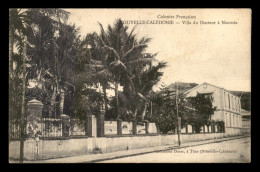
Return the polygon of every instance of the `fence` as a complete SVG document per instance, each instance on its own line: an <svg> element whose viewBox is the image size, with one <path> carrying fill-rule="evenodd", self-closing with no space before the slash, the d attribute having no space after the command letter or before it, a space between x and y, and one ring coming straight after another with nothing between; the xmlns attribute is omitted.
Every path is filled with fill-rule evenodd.
<svg viewBox="0 0 260 172"><path fill-rule="evenodd" d="M147 123L149 122L138 124L133 125L135 124L133 122L123 121L120 122L116 121L104 121L104 134L105 136L114 135L122 135L147 134L154 134L158 133L157 130L155 123ZM118 131L119 130L121 131Z"/></svg>
<svg viewBox="0 0 260 172"><path fill-rule="evenodd" d="M225 133L225 129L224 126L219 125L214 123L213 123L209 125L205 125L200 127L200 131L198 132L195 131L195 127L192 125L187 124L182 127L181 129L181 133L183 134L188 133L186 134L191 133Z"/></svg>
<svg viewBox="0 0 260 172"><path fill-rule="evenodd" d="M41 118L37 126L38 127L37 130L40 131L39 134L39 138L58 138L63 137L63 128L62 119L60 118ZM86 135L85 127L83 124L82 125L78 119L70 119L70 123L69 136L79 136ZM9 139L12 140L19 140L20 138L20 120L9 120ZM28 128L30 124L27 124L25 127L25 133L28 133ZM24 135L27 136L27 134Z"/></svg>
<svg viewBox="0 0 260 172"><path fill-rule="evenodd" d="M62 126L61 119L59 118L42 118L42 121L40 126L42 127L41 130L42 132L40 136L41 138L50 137L62 137Z"/></svg>
<svg viewBox="0 0 260 172"><path fill-rule="evenodd" d="M104 123L101 123L95 120L96 118L92 116L92 122L86 125L81 123L78 119L69 119L68 134L64 135L64 126L63 122L61 118L42 118L39 122L39 126L38 130L40 131L39 138L60 138L64 137L68 138L71 136L85 136L96 137L95 131L99 133L97 136L100 137L116 135L138 135L151 134L155 134L159 133L155 124L156 123L148 123L150 122L143 123L139 123L124 121L104 121ZM18 140L20 137L20 125L19 120L9 120L9 136L10 140ZM216 133L225 132L224 129L217 125L213 124L214 125L206 125L201 127L199 133L212 133ZM181 130L182 135L183 134L198 133L195 131L195 127L191 125L185 125ZM25 126L25 132L28 133L28 123L26 128ZM90 128L88 131L85 129ZM99 127L102 125L104 127ZM97 119L100 120L100 118Z"/></svg>
<svg viewBox="0 0 260 172"><path fill-rule="evenodd" d="M12 140L18 140L20 137L20 120L9 120L9 139Z"/></svg>
<svg viewBox="0 0 260 172"><path fill-rule="evenodd" d="M85 125L79 122L81 121L78 119L70 119L70 135L73 136L79 136L86 135Z"/></svg>

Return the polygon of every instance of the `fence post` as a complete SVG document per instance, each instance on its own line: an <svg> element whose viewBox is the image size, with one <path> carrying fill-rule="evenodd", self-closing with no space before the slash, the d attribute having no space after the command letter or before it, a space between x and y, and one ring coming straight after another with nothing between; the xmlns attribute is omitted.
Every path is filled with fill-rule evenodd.
<svg viewBox="0 0 260 172"><path fill-rule="evenodd" d="M192 133L195 133L194 126L193 124L192 127Z"/></svg>
<svg viewBox="0 0 260 172"><path fill-rule="evenodd" d="M34 125L31 126L35 126L37 128L41 128L40 120L42 119L42 114L43 106L42 102L39 101L35 99L33 99L31 100L27 103L28 112L28 116L26 118L26 124L24 125L27 129L27 126L32 124L32 123L36 124L36 126ZM30 131L27 131L26 129L26 133L29 134ZM34 130L33 128L32 130Z"/></svg>
<svg viewBox="0 0 260 172"><path fill-rule="evenodd" d="M137 134L137 125L136 120L133 120L132 123L133 127L132 125L133 135L135 135Z"/></svg>
<svg viewBox="0 0 260 172"><path fill-rule="evenodd" d="M105 111L103 110L101 110L98 116L97 121L98 119L97 124L97 137L104 137L104 119Z"/></svg>
<svg viewBox="0 0 260 172"><path fill-rule="evenodd" d="M215 133L215 123L213 121L211 124L211 132L214 133Z"/></svg>
<svg viewBox="0 0 260 172"><path fill-rule="evenodd" d="M122 120L121 119L117 119L117 135L122 135Z"/></svg>
<svg viewBox="0 0 260 172"><path fill-rule="evenodd" d="M85 122L85 135L89 137L92 137L92 116L93 115L89 114L88 113L87 118Z"/></svg>
<svg viewBox="0 0 260 172"><path fill-rule="evenodd" d="M205 133L205 125L203 123L203 133Z"/></svg>
<svg viewBox="0 0 260 172"><path fill-rule="evenodd" d="M149 134L149 121L147 121L149 120L145 121L145 126L146 134Z"/></svg>
<svg viewBox="0 0 260 172"><path fill-rule="evenodd" d="M185 124L186 132L187 134L188 132L188 124Z"/></svg>
<svg viewBox="0 0 260 172"><path fill-rule="evenodd" d="M67 115L64 114L60 115L60 116L62 124L62 137L69 137L70 123L70 117Z"/></svg>

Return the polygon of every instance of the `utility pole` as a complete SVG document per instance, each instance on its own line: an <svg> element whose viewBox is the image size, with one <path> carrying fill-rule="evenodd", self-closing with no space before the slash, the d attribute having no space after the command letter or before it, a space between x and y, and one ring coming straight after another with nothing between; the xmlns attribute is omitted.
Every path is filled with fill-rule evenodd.
<svg viewBox="0 0 260 172"><path fill-rule="evenodd" d="M24 157L24 131L25 115L25 96L26 84L25 86L26 78L26 47L27 39L25 36L23 51L22 62L23 60L23 69L22 73L23 77L22 82L22 93L21 112L21 116L20 137L20 163L23 163Z"/></svg>
<svg viewBox="0 0 260 172"><path fill-rule="evenodd" d="M151 103L151 116L152 114L152 101Z"/></svg>
<svg viewBox="0 0 260 172"><path fill-rule="evenodd" d="M177 122L177 127L178 141L179 147L180 145L180 131L179 128L180 128L179 124L180 126L179 122L178 107L178 82L175 83L176 89L176 97L175 95L176 99L176 108Z"/></svg>

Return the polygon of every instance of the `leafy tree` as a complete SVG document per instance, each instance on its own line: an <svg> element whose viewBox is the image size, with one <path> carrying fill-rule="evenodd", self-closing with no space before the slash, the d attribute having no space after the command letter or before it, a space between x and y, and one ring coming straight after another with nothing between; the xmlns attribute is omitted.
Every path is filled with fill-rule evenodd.
<svg viewBox="0 0 260 172"><path fill-rule="evenodd" d="M206 96L199 94L195 97L187 97L181 93L178 97L178 114L180 118L181 116L182 126L189 124L195 126L195 131L200 132L200 127L204 125L208 125L211 121L211 117L216 109L217 108L212 105L213 99L211 96ZM150 99L152 103L152 114L150 105L148 108L148 113L151 113L147 117L149 120L156 123L162 133L166 133L173 132L176 127L177 118L176 111L176 102L175 91L170 91L165 86L161 88L161 91L152 94Z"/></svg>
<svg viewBox="0 0 260 172"><path fill-rule="evenodd" d="M164 74L160 70L166 67L166 62L160 62L156 65L152 66L152 64L146 65L141 68L141 70L137 71L136 72L134 76L132 78L135 90L139 95L139 96L143 98L138 100L142 106L142 109L140 114L139 112L140 121L143 121L145 117L148 105L150 101L149 101L151 94L153 86L154 86L159 82L161 77ZM152 56L154 57L157 55L156 54ZM151 56L149 53L148 56Z"/></svg>
<svg viewBox="0 0 260 172"><path fill-rule="evenodd" d="M239 97L240 97L241 101L241 108L247 110L247 111L251 111L251 94L250 92L238 91L231 91L231 92Z"/></svg>
<svg viewBox="0 0 260 172"><path fill-rule="evenodd" d="M78 30L75 25L67 25L66 21L68 17L68 13L62 10L58 9L33 9L28 11L28 16L29 14L31 23L30 22L31 29L29 33L28 38L30 46L28 55L30 59L32 64L33 64L29 71L29 75L30 79L37 79L37 86L47 92L51 92L52 93L49 98L49 101L46 102L50 110L49 115L53 116L57 116L61 113L63 113L64 102L64 98L70 98L70 95L67 94L67 90L76 87L72 85L75 73L74 71L75 69L74 62L76 58L77 48L79 42L79 38L77 35Z"/></svg>
<svg viewBox="0 0 260 172"><path fill-rule="evenodd" d="M208 125L211 120L211 117L216 109L217 108L213 106L213 97L211 96L201 94L197 94L196 97L189 97L185 98L185 101L186 107L190 107L189 113L182 113L181 115L183 124L190 124L195 126L195 131L198 132L200 131L200 127L204 125Z"/></svg>
<svg viewBox="0 0 260 172"><path fill-rule="evenodd" d="M23 11L20 10L22 9L10 9L9 12L9 116L12 120L14 118L19 119L21 115L22 111L22 107L26 105L22 105L22 101L24 98L22 95L24 91L23 84L23 79L26 75L23 74L24 65L27 65L24 63L27 63L23 57L24 51L23 53L24 47L24 38L28 31L26 21L27 23L27 18ZM18 48L18 52L14 52L14 47ZM14 65L15 63L15 67L14 69Z"/></svg>
<svg viewBox="0 0 260 172"><path fill-rule="evenodd" d="M165 87L161 87L161 92L152 92L150 96L150 100L152 104L152 108L151 107L148 107L150 115L146 116L146 120L147 119L151 122L155 122L158 127L160 132L164 134L170 133L174 132L174 131L176 127L177 116L176 115L176 103L172 97L171 96L172 92L165 88ZM152 109L152 113L151 110L151 108Z"/></svg>
<svg viewBox="0 0 260 172"><path fill-rule="evenodd" d="M103 101L103 98L101 94L95 91L97 90L93 89L90 89L85 86L87 85L81 84L77 84L76 87L76 91L73 103L73 105L75 108L75 112L73 117L80 119L80 123L82 123L84 124L87 118L87 115L91 114L92 115L96 115L99 113L101 104L99 103Z"/></svg>
<svg viewBox="0 0 260 172"><path fill-rule="evenodd" d="M78 59L77 66L78 77L77 80L82 83L87 85L90 86L98 87L100 83L102 87L104 97L103 101L104 99L105 110L108 111L108 100L106 90L111 87L110 86L110 82L113 82L112 78L112 74L108 71L106 72L102 72L108 68L109 64L107 60L103 59L108 56L108 50L107 50L102 47L100 39L97 37L96 33L92 33L94 34L88 34L84 40L82 41L80 46Z"/></svg>

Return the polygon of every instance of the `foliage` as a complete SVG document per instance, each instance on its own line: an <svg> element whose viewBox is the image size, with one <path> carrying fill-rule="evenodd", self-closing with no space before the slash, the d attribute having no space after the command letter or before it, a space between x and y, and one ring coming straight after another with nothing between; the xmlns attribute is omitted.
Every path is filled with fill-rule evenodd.
<svg viewBox="0 0 260 172"><path fill-rule="evenodd" d="M17 53L11 51L10 56L15 67L10 78L10 92L9 113L12 118L20 118L21 107L25 107L27 102L34 98L41 101L44 105L43 112L43 116L52 116L55 114L60 115L59 108L62 101L61 90L65 91L64 113L71 117L80 119L81 123L85 122L88 115L97 115L100 111L102 105L105 104L106 114L106 118L113 119L120 117L124 120L129 120L136 119L136 115L140 116L146 113L146 108L152 88L158 83L163 73L159 71L166 66L166 63L160 62L153 66L152 63L155 59L156 54L144 53L151 39L143 37L138 40L134 33L135 27L128 33L128 27L123 24L122 20L118 19L113 26L108 25L106 32L100 23L101 34L94 33L88 34L82 41L78 35L78 28L74 25L65 24L69 14L59 9L32 9L22 10L14 9L10 11L10 26L12 33L8 35L15 40L10 43L18 49ZM22 66L24 65L22 59L24 43L27 47L26 58L26 94L25 104L21 105L22 81ZM111 87L115 85L115 98L110 102L106 96L106 89ZM103 89L103 93L99 93L94 89L100 84ZM36 84L34 88L28 88L29 83L32 79ZM32 135L38 134L33 132L33 123L29 129ZM123 86L123 92L118 91L118 85ZM168 110L164 112L168 115Z"/></svg>
<svg viewBox="0 0 260 172"><path fill-rule="evenodd" d="M152 114L151 111L151 104L149 105L148 110L149 115L146 119L150 121L156 122L159 127L160 131L163 133L173 132L176 127L177 118L176 99L174 91L170 91L167 87L163 86L160 92L153 93L151 97L152 107ZM206 97L199 94L195 97L186 97L180 93L178 96L178 116L181 117L182 127L186 124L190 124L195 126L195 130L199 130L201 126L206 124L211 121L211 117L216 109L217 108L212 106L213 100L212 96Z"/></svg>
<svg viewBox="0 0 260 172"><path fill-rule="evenodd" d="M59 101L61 89L65 90L65 98L69 99L72 97L66 94L66 92L72 85L75 67L73 63L76 57L77 47L80 38L77 35L77 28L73 25L67 25L66 21L68 17L68 13L60 9L11 9L9 14L10 16L10 26L13 30L12 37L15 41L15 45L18 49L18 53L13 53L12 59L16 66L12 75L15 81L10 84L14 89L10 89L11 98L12 102L10 102L10 109L19 109L21 105L18 105L21 100L14 100L15 96L13 93L18 92L20 90L18 85L16 85L17 81L21 79L22 65L22 58L24 39L25 35L27 38L27 51L26 55L27 59L27 69L26 82L27 86L30 79L36 80L36 88L32 89L26 90L26 101L29 101L32 97L36 97L43 102L45 106L50 106L50 113L59 112L59 104L58 104L51 101ZM72 111L65 111L70 115L71 115ZM38 92L35 95L34 91ZM20 93L16 95L22 95Z"/></svg>
<svg viewBox="0 0 260 172"><path fill-rule="evenodd" d="M119 97L118 86L119 84L124 86L124 88L128 87L130 91L128 93L128 100L130 96L135 97L139 97L139 95L135 89L132 81L132 77L139 72L136 70L143 70L145 64L147 64L156 59L149 57L143 56L143 53L148 44L151 39L149 38L144 38L144 37L139 40L137 40L134 34L135 26L128 34L128 26L124 25L121 19L117 19L113 26L109 25L108 24L107 31L105 31L101 23L100 25L101 33L100 35L94 34L89 36L96 38L89 41L94 50L91 51L90 59L87 65L90 69L90 73L80 74L79 77L85 75L87 79L94 80L91 78L99 78L99 81L104 89L108 84L108 82L113 82L115 86L115 112L117 113L117 117L120 117L119 111ZM97 47L101 53L98 57L93 53ZM100 79L100 75L110 76L106 79Z"/></svg>
<svg viewBox="0 0 260 172"><path fill-rule="evenodd" d="M220 127L220 132L225 132L223 131L225 127L225 122L223 121L216 121L215 124Z"/></svg>
<svg viewBox="0 0 260 172"><path fill-rule="evenodd" d="M103 98L101 94L92 89L86 88L86 86L82 85L78 85L76 88L75 98L73 104L73 105L75 108L75 112L73 117L77 118L78 119L82 122L86 121L87 117L87 115L97 115L100 111L100 107L103 100Z"/></svg>
<svg viewBox="0 0 260 172"><path fill-rule="evenodd" d="M251 93L249 92L235 91L231 91L231 92L241 98L241 108L247 110L247 111L251 111Z"/></svg>
<svg viewBox="0 0 260 172"><path fill-rule="evenodd" d="M9 116L10 120L13 119L20 119L21 110L21 106L22 88L22 80L19 78L13 77L15 78L12 78L10 83L9 86Z"/></svg>
<svg viewBox="0 0 260 172"><path fill-rule="evenodd" d="M217 108L212 105L213 101L213 97L206 97L205 95L201 94L197 94L197 96L195 97L188 97L187 96L186 101L189 107L194 109L193 113L191 113L183 114L182 117L183 123L187 123L197 125L201 125L205 124L211 119L211 115L213 115L216 109Z"/></svg>
<svg viewBox="0 0 260 172"><path fill-rule="evenodd" d="M42 125L38 123L39 121L39 119L36 123L36 121L30 122L27 124L26 131L26 138L32 138L36 139L38 137L42 135L42 130L41 132L40 125Z"/></svg>
<svg viewBox="0 0 260 172"><path fill-rule="evenodd" d="M151 108L151 106L148 107L148 111L150 115L147 116L146 119L152 122L155 122L156 124L159 128L160 132L161 132L165 134L175 131L177 118L176 113L176 104L174 100L170 96L171 92L168 90L166 89L162 92L164 92L164 94L158 93L151 93L151 97L150 99L152 103L152 114L150 110ZM162 90L165 88L161 88Z"/></svg>

